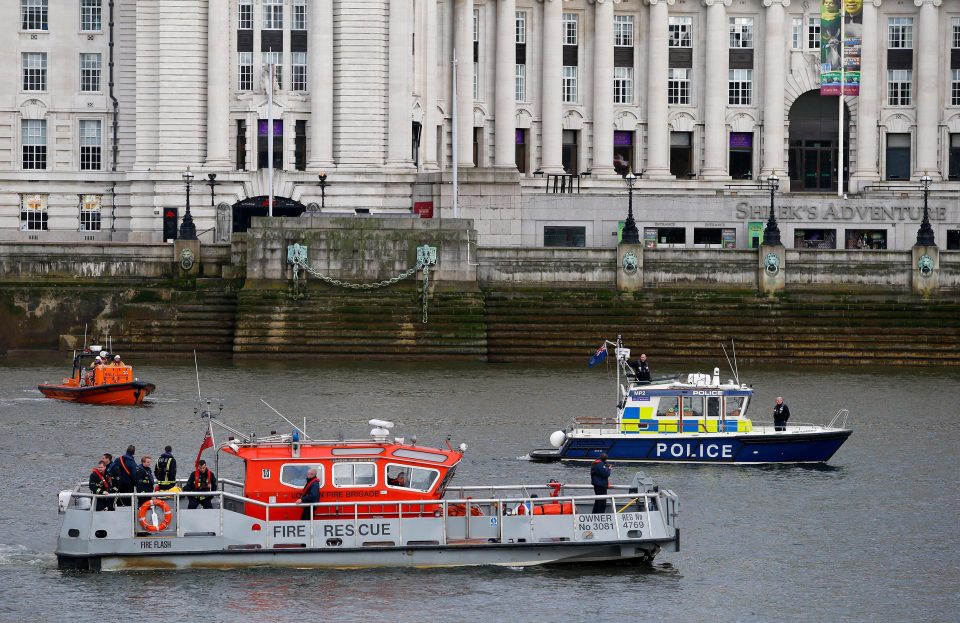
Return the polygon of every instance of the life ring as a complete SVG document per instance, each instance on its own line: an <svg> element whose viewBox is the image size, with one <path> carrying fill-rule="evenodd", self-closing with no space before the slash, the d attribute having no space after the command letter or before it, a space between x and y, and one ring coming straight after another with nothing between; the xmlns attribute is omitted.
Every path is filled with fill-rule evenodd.
<svg viewBox="0 0 960 623"><path fill-rule="evenodd" d="M145 501L140 507L138 517L140 526L148 532L159 532L165 530L170 526L172 519L172 512L170 507L164 500L155 498ZM147 520L147 513L154 507L159 507L163 515L162 519L158 525L151 523Z"/></svg>

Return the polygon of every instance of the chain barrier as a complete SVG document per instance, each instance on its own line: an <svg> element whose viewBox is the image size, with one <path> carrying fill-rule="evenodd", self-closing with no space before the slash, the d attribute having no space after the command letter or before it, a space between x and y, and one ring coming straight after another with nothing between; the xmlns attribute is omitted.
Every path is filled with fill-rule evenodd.
<svg viewBox="0 0 960 623"><path fill-rule="evenodd" d="M307 247L297 244L288 246L288 262L293 266L293 298L298 299L302 298L299 280L299 271L303 271L330 285L360 291L387 287L415 275L417 271L423 269L424 279L422 294L422 323L426 324L428 320L428 307L429 273L430 267L436 264L436 247L425 246L417 247L417 262L413 267L391 278L376 282L370 282L358 283L339 280L325 275L310 267L307 263Z"/></svg>

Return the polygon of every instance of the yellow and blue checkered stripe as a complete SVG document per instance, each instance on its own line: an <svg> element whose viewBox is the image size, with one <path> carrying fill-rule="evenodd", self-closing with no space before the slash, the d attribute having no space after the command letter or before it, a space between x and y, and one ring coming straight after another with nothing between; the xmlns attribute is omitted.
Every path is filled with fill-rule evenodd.
<svg viewBox="0 0 960 623"><path fill-rule="evenodd" d="M624 409L620 425L620 432L628 434L660 433L678 433L679 420L666 418L656 419L653 406L649 407L628 407ZM683 432L695 433L736 432L750 432L752 428L752 421L745 419L727 419L722 421L715 418L702 419L687 418L683 420Z"/></svg>

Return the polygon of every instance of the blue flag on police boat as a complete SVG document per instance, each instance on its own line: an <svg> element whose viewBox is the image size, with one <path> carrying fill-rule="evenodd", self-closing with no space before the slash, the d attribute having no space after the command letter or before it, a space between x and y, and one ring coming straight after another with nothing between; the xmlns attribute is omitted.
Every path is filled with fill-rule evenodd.
<svg viewBox="0 0 960 623"><path fill-rule="evenodd" d="M605 360L607 355L607 346L605 342L597 350L590 359L588 365L591 368Z"/></svg>

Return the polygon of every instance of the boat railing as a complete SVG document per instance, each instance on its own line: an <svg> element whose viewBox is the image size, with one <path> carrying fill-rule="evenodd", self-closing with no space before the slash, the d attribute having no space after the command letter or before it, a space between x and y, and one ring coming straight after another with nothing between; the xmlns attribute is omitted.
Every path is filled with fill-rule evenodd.
<svg viewBox="0 0 960 623"><path fill-rule="evenodd" d="M847 421L849 417L849 410L841 407L833 417L828 424L828 428L847 428Z"/></svg>
<svg viewBox="0 0 960 623"><path fill-rule="evenodd" d="M580 431L602 434L616 433L619 432L619 421L617 417L607 417L599 416L595 417L585 416L580 416L573 419L573 429Z"/></svg>
<svg viewBox="0 0 960 623"><path fill-rule="evenodd" d="M790 422L785 427L785 432L802 433L807 433L823 431L825 427L820 424L801 422ZM752 427L752 432L766 434L777 432L774 424L765 422L753 422Z"/></svg>

